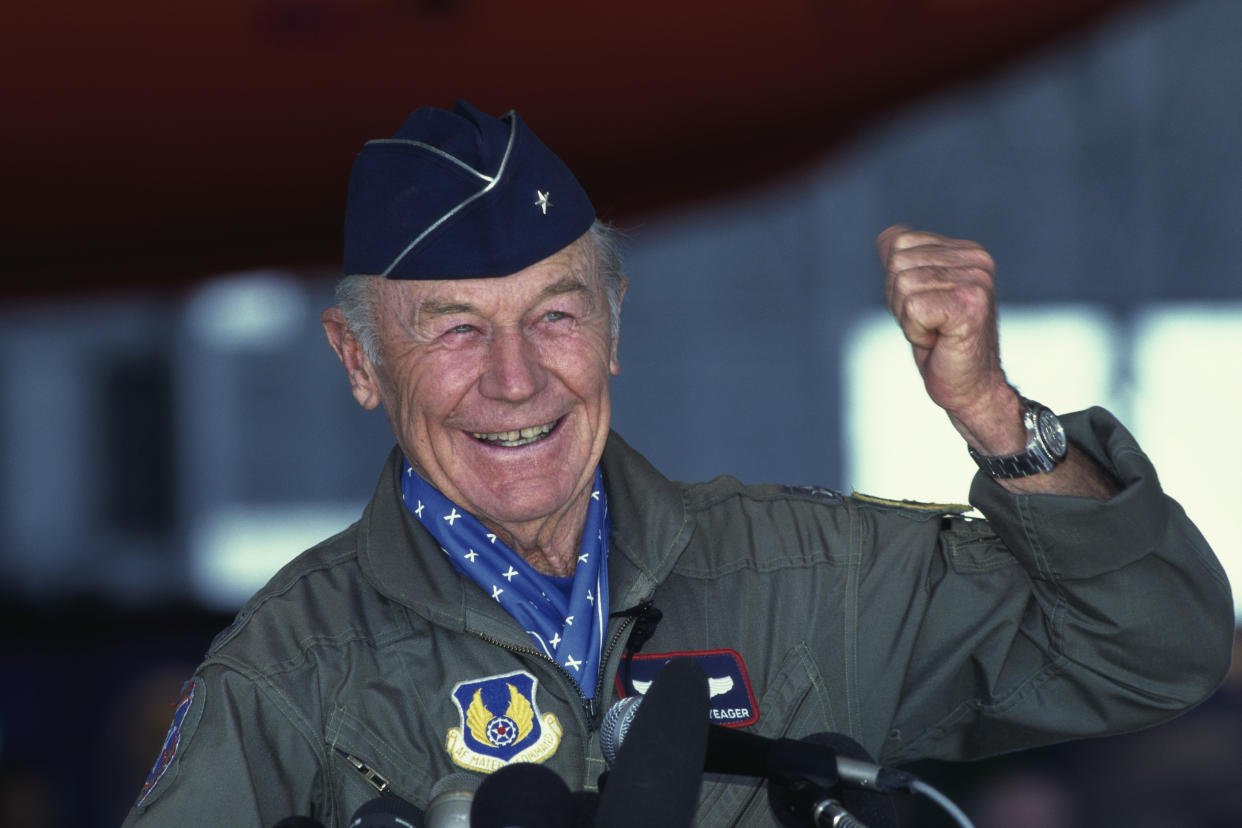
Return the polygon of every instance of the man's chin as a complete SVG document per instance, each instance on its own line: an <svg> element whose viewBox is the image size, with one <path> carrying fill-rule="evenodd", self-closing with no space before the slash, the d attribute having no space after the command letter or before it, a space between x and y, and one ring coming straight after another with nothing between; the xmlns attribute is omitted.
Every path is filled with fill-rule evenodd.
<svg viewBox="0 0 1242 828"><path fill-rule="evenodd" d="M473 514L486 524L504 529L530 525L549 519L553 519L567 511L568 500L542 497L532 498L507 498L499 496L486 496L472 499L468 507Z"/></svg>

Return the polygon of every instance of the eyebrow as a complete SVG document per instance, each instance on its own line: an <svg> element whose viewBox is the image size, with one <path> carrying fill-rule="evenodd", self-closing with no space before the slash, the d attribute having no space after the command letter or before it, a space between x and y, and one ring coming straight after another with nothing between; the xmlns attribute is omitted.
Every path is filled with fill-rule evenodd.
<svg viewBox="0 0 1242 828"><path fill-rule="evenodd" d="M470 303L432 296L419 303L418 314L435 317L464 313L476 313L478 308ZM540 292L537 301L553 297L577 293L589 294L589 288L581 278L575 275L567 275L544 287Z"/></svg>
<svg viewBox="0 0 1242 828"><path fill-rule="evenodd" d="M461 313L470 313L476 311L475 306L468 303L457 302L433 297L426 299L419 303L417 310L419 316L443 316Z"/></svg>

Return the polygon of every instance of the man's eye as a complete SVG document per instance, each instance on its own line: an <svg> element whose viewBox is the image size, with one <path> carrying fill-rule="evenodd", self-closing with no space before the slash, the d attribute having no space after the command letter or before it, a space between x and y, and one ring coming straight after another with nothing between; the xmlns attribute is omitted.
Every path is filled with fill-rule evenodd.
<svg viewBox="0 0 1242 828"><path fill-rule="evenodd" d="M560 311L548 311L544 316L544 320L550 322L554 322L569 318L567 313Z"/></svg>
<svg viewBox="0 0 1242 828"><path fill-rule="evenodd" d="M448 332L452 334L467 334L476 330L475 326L468 324L461 324L450 328Z"/></svg>

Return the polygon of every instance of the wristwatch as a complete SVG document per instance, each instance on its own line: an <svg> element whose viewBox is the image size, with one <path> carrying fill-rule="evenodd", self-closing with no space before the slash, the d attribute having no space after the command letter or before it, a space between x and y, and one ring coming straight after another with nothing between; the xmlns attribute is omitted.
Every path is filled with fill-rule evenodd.
<svg viewBox="0 0 1242 828"><path fill-rule="evenodd" d="M1064 429L1059 419L1050 409L1032 400L1021 398L1023 409L1023 423L1027 432L1026 452L1007 456L982 456L972 448L968 449L970 455L984 472L994 478L1010 479L1050 472L1065 458L1068 446Z"/></svg>

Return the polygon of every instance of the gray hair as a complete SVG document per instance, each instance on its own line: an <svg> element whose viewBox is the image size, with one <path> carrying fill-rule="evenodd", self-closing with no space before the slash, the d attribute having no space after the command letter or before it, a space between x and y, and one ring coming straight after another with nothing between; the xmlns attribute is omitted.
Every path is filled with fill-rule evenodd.
<svg viewBox="0 0 1242 828"><path fill-rule="evenodd" d="M336 302L341 307L349 331L358 341L372 364L380 364L379 341L377 327L378 322L379 282L382 277L375 275L351 275L343 278L336 286ZM593 243L593 263L595 271L603 281L608 304L610 333L614 340L619 336L621 303L625 284L621 269L621 232L611 225L597 218L587 232Z"/></svg>
<svg viewBox="0 0 1242 828"><path fill-rule="evenodd" d="M625 288L625 280L622 273L621 232L612 225L596 218L588 232L594 244L594 259L595 271L603 281L609 308L610 334L612 339L617 339L620 331L621 303Z"/></svg>

